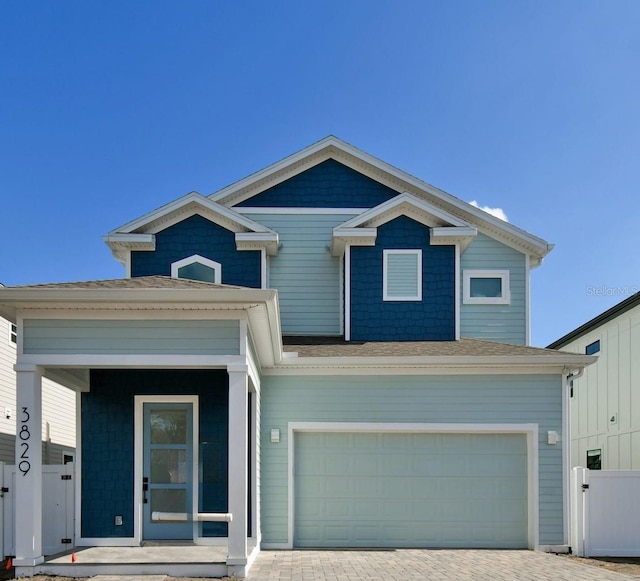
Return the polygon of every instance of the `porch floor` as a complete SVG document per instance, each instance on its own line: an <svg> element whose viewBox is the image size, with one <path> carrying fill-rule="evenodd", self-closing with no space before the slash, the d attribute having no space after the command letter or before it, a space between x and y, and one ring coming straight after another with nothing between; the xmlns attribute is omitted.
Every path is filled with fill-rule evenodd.
<svg viewBox="0 0 640 581"><path fill-rule="evenodd" d="M119 574L123 575L162 574L174 576L222 577L228 574L227 561L228 550L226 544L213 546L195 545L191 543L169 542L165 543L146 543L141 547L79 547L67 552L46 557L45 561L36 567L34 573L41 573L77 577L88 577L100 574ZM256 547L250 543L247 554L252 555Z"/></svg>

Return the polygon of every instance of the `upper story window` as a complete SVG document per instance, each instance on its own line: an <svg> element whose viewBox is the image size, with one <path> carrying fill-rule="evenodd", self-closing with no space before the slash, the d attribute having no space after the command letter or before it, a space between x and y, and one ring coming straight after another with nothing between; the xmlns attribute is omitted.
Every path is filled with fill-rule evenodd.
<svg viewBox="0 0 640 581"><path fill-rule="evenodd" d="M422 301L422 250L418 249L402 250L383 250L383 301Z"/></svg>
<svg viewBox="0 0 640 581"><path fill-rule="evenodd" d="M600 342L600 340L596 340L598 341L593 342L586 346L585 350L585 354L589 355L593 355L599 353L601 349Z"/></svg>
<svg viewBox="0 0 640 581"><path fill-rule="evenodd" d="M220 263L211 260L198 255L193 255L189 257L172 263L171 268L171 276L175 278L181 278L195 280L220 284L222 279L221 274L222 267Z"/></svg>
<svg viewBox="0 0 640 581"><path fill-rule="evenodd" d="M11 323L10 328L10 336L9 336L11 344L17 344L17 325Z"/></svg>
<svg viewBox="0 0 640 581"><path fill-rule="evenodd" d="M508 270L465 270L463 278L463 302L466 304L510 304L510 283Z"/></svg>

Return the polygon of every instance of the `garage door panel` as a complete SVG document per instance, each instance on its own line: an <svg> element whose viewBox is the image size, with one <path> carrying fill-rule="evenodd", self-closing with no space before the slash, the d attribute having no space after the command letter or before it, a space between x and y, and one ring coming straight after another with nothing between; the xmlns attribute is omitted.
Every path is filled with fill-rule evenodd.
<svg viewBox="0 0 640 581"><path fill-rule="evenodd" d="M298 433L295 440L295 466L294 545L304 547L490 547L523 548L527 546L527 455L526 436L522 434L490 434Z"/></svg>

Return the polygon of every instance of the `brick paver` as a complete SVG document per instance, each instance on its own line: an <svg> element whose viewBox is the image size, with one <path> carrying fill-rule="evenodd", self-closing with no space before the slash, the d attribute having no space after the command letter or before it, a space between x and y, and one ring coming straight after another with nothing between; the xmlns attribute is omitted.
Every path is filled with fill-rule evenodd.
<svg viewBox="0 0 640 581"><path fill-rule="evenodd" d="M407 581L411 580L436 581L622 581L635 579L630 576L600 569L559 556L532 551L460 550L369 550L319 551L307 550L285 551L261 551L250 571L247 581L332 581L355 580L378 581Z"/></svg>

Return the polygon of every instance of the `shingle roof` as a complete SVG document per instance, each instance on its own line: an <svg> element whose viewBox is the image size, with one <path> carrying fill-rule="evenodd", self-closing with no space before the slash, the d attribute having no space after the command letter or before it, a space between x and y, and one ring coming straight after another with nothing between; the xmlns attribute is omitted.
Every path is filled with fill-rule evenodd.
<svg viewBox="0 0 640 581"><path fill-rule="evenodd" d="M28 285L4 288L23 289L58 289L62 290L69 289L87 290L96 289L115 289L119 290L128 289L208 289L212 290L219 289L245 289L246 287L218 284L159 275L157 276L150 276L116 279L71 282L59 283L49 283L33 285Z"/></svg>
<svg viewBox="0 0 640 581"><path fill-rule="evenodd" d="M397 342L345 342L342 338L312 337L284 337L284 352L297 352L299 357L379 357L412 356L450 357L471 356L483 357L492 356L546 356L553 357L559 355L562 359L567 355L554 350L502 343L477 339L464 338L454 341L419 341Z"/></svg>

